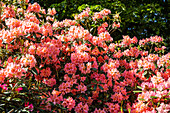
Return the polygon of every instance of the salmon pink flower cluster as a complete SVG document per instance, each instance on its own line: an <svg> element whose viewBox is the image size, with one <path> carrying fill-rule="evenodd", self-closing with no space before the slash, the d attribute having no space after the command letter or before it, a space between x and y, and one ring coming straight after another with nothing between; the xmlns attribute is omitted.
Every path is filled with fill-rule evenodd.
<svg viewBox="0 0 170 113"><path fill-rule="evenodd" d="M54 87L52 86L56 85L56 80L53 78L51 78L47 80L44 79L44 83L51 87Z"/></svg>
<svg viewBox="0 0 170 113"><path fill-rule="evenodd" d="M69 111L73 110L71 109L74 108L75 104L75 99L74 101L72 97L67 98L69 99L64 99L63 103L62 104L63 106L68 108Z"/></svg>
<svg viewBox="0 0 170 113"><path fill-rule="evenodd" d="M20 63L24 66L27 66L25 67L29 66L30 68L35 67L36 64L36 60L34 56L29 54L26 54L25 58L24 56L20 59Z"/></svg>
<svg viewBox="0 0 170 113"><path fill-rule="evenodd" d="M55 8L51 8L46 11L37 3L30 4L28 0L18 0L18 2L14 4L4 2L2 4L2 10L0 13L2 28L0 32L0 104L0 111L5 112L60 112L93 113L150 113L169 113L170 111L169 103L170 93L170 54L165 47L163 38L159 36L151 36L150 38L138 39L134 36L133 38L127 35L123 35L122 40L116 40L113 34L116 29L120 29L121 22L118 14L112 14L109 9L104 9L99 12L95 12L89 8L84 9L80 14L76 15L74 20L66 19L58 22Z"/></svg>
<svg viewBox="0 0 170 113"><path fill-rule="evenodd" d="M170 79L166 80L162 78L162 73L161 75L158 71L157 75L152 77L150 82L144 82L141 84L142 88L142 93L138 95L138 99L137 97L138 102L133 104L133 107L136 111L141 112L154 112L158 111L160 113L168 113L170 110L168 98L170 97L169 92L170 94L170 89L169 91L170 85Z"/></svg>
<svg viewBox="0 0 170 113"><path fill-rule="evenodd" d="M1 85L0 83L0 87L4 90L8 90L7 89L6 85L7 86L6 84Z"/></svg>
<svg viewBox="0 0 170 113"><path fill-rule="evenodd" d="M83 19L85 17L89 17L90 8L89 7L87 8L80 13L80 14L75 16L75 19L78 20L79 19Z"/></svg>
<svg viewBox="0 0 170 113"><path fill-rule="evenodd" d="M77 70L76 65L71 63L67 63L65 66L64 71L69 74L75 74Z"/></svg>
<svg viewBox="0 0 170 113"><path fill-rule="evenodd" d="M41 8L41 6L37 3L33 3L35 4L28 4L27 12L40 12Z"/></svg>
<svg viewBox="0 0 170 113"><path fill-rule="evenodd" d="M10 18L15 17L15 12L13 7L6 6L8 7L4 7L4 10L2 14L1 13L1 17L3 21L7 18Z"/></svg>
<svg viewBox="0 0 170 113"><path fill-rule="evenodd" d="M58 29L59 27L63 28L61 27L67 27L74 26L77 22L74 20L66 19L60 22L61 21L54 21L53 26L52 24L53 29Z"/></svg>
<svg viewBox="0 0 170 113"><path fill-rule="evenodd" d="M53 9L49 8L48 10L48 14L53 16L54 15L57 13L55 9L56 8L51 8Z"/></svg>
<svg viewBox="0 0 170 113"><path fill-rule="evenodd" d="M109 9L103 9L102 11L94 13L94 16L92 18L95 22L96 20L97 19L102 19L103 17L108 15L112 13L111 12Z"/></svg>
<svg viewBox="0 0 170 113"><path fill-rule="evenodd" d="M22 76L26 76L22 73L25 72L25 69L20 66L22 65L18 64L11 62L12 63L8 63L5 69L3 69L5 76L6 77L10 78L14 77L21 78Z"/></svg>

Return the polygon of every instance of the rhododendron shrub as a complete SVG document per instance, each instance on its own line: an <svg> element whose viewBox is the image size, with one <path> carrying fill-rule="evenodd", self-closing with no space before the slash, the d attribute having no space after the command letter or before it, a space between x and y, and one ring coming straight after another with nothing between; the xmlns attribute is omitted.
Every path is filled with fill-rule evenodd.
<svg viewBox="0 0 170 113"><path fill-rule="evenodd" d="M57 13L54 8L46 11L37 3L30 4L28 0L20 0L16 2L12 2L5 1L1 2L0 19L1 30L0 33L0 50L1 54L0 61L0 110L7 112L71 112L84 113L92 112L96 113L101 112L105 113L106 112L116 113L121 112L132 112L136 113L141 112L170 112L169 104L170 86L169 82L170 53L167 52L162 37L156 36L139 40L135 37L131 38L123 35L123 39L118 41L114 41L114 37L111 37L111 34L120 27L120 18L118 14L111 14L111 10L105 9L99 12L93 12L88 7L81 12L80 14L76 15L74 20L66 19L62 21L58 21L55 15Z"/></svg>

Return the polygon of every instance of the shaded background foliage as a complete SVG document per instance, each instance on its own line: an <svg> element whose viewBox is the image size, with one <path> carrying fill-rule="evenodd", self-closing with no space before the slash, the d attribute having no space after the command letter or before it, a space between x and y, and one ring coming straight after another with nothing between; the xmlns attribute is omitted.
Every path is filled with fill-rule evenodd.
<svg viewBox="0 0 170 113"><path fill-rule="evenodd" d="M57 12L58 19L61 20L68 18L69 19L73 19L74 17L73 13L74 14L81 12L84 8L88 6L89 7L93 10L95 11L99 11L103 9L104 8L110 9L114 15L114 13L120 13L121 21L121 30L118 30L112 34L112 37L116 40L122 39L122 35L128 35L131 37L135 36L139 39L146 38L150 38L148 37L158 35L164 38L166 43L166 48L167 46L169 51L170 49L170 34L168 31L170 27L170 21L169 16L170 18L170 13L167 11L170 11L170 2L167 0L33 0L30 2L37 2L46 9L51 8L55 8Z"/></svg>

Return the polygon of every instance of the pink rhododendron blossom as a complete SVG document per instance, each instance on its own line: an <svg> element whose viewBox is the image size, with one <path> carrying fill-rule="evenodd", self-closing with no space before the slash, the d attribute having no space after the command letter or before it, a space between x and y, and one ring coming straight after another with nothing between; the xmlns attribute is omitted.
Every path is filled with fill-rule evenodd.
<svg viewBox="0 0 170 113"><path fill-rule="evenodd" d="M6 86L8 85L4 84L3 85L1 84L0 83L0 87L5 90L9 90L8 89Z"/></svg>
<svg viewBox="0 0 170 113"><path fill-rule="evenodd" d="M27 12L33 12L31 11L36 12L40 12L41 8L39 4L37 3L33 3L35 4L28 4Z"/></svg>
<svg viewBox="0 0 170 113"><path fill-rule="evenodd" d="M71 63L67 63L65 66L64 71L69 74L75 74L77 69L75 65L76 64Z"/></svg>
<svg viewBox="0 0 170 113"><path fill-rule="evenodd" d="M39 74L43 77L49 77L51 75L51 71L49 67L45 68L47 69L43 69L39 72L42 72Z"/></svg>
<svg viewBox="0 0 170 113"><path fill-rule="evenodd" d="M56 12L55 8L51 8L53 9L49 8L48 10L48 14L53 16L54 14L55 16Z"/></svg>
<svg viewBox="0 0 170 113"><path fill-rule="evenodd" d="M28 67L26 66L30 66L30 68L35 67L36 63L36 60L34 56L29 54L26 54L25 58L24 56L23 56L20 61L21 61L21 63L22 65Z"/></svg>
<svg viewBox="0 0 170 113"><path fill-rule="evenodd" d="M83 19L85 17L89 17L90 8L88 6L87 8L80 13L80 14L75 16L75 18L76 20L81 19Z"/></svg>
<svg viewBox="0 0 170 113"><path fill-rule="evenodd" d="M30 106L28 101L26 104L25 102L25 107L28 107L29 111L33 111L34 106L32 105L34 104L30 104Z"/></svg>
<svg viewBox="0 0 170 113"><path fill-rule="evenodd" d="M52 86L56 85L56 80L53 78L51 78L47 80L46 79L44 83L51 87L54 87Z"/></svg>
<svg viewBox="0 0 170 113"><path fill-rule="evenodd" d="M75 99L74 101L72 97L67 98L69 99L64 99L63 103L62 104L63 106L68 108L69 112L70 111L75 107Z"/></svg>
<svg viewBox="0 0 170 113"><path fill-rule="evenodd" d="M159 36L151 36L150 39L151 42L160 42L164 40Z"/></svg>
<svg viewBox="0 0 170 113"><path fill-rule="evenodd" d="M18 87L20 88L14 89L19 92L24 89L22 87Z"/></svg>
<svg viewBox="0 0 170 113"><path fill-rule="evenodd" d="M13 78L11 77L16 77L21 78L21 76L24 76L23 72L25 72L25 69L21 68L21 65L14 63L9 63L5 69L4 72L5 70L4 74L5 72L6 77Z"/></svg>
<svg viewBox="0 0 170 113"><path fill-rule="evenodd" d="M2 17L1 17L3 21L8 18L10 18L15 17L15 13L14 8L7 6L6 8L5 6L3 13L2 12Z"/></svg>

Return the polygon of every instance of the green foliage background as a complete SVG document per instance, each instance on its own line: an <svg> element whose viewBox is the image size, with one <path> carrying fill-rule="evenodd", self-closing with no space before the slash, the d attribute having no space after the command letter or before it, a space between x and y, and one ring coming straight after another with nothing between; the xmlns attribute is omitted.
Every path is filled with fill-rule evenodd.
<svg viewBox="0 0 170 113"><path fill-rule="evenodd" d="M114 40L118 40L122 38L122 35L128 35L131 37L135 36L139 39L146 38L150 38L148 37L158 35L164 38L166 43L166 48L167 46L169 51L170 49L170 35L169 31L170 25L170 18L169 20L170 14L170 6L170 2L167 0L33 0L30 2L37 2L46 9L50 8L55 8L57 12L58 19L61 20L68 18L69 19L73 19L74 17L73 13L74 14L81 12L84 8L88 6L95 11L99 11L103 9L104 8L110 9L114 15L114 13L120 13L121 21L121 30L117 30L113 35Z"/></svg>

